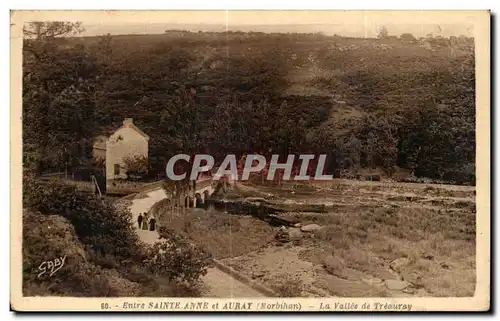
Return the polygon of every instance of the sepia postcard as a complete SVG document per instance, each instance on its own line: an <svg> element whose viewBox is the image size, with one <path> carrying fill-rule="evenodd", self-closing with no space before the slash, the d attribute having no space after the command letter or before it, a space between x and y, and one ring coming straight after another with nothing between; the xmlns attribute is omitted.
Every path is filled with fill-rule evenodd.
<svg viewBox="0 0 500 321"><path fill-rule="evenodd" d="M490 298L490 11L277 11L11 11L11 310L18 311L276 312L323 311L489 311Z"/></svg>

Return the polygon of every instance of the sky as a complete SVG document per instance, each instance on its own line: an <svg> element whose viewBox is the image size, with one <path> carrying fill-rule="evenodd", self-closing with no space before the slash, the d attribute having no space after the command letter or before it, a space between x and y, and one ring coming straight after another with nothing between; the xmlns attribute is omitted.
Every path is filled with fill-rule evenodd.
<svg viewBox="0 0 500 321"><path fill-rule="evenodd" d="M435 36L474 36L473 22L475 17L469 15L465 12L449 11L425 11L400 12L396 11L192 11L188 12L184 11L101 11L92 13L87 12L75 17L82 22L85 29L81 36L95 36L109 33L113 35L126 34L160 34L169 29L182 29L194 31L221 31L230 30L272 32L322 32L328 35L338 34L342 36L363 37L376 37L381 27L385 26L388 30L390 35L398 35L408 32L417 37L421 37L431 33Z"/></svg>

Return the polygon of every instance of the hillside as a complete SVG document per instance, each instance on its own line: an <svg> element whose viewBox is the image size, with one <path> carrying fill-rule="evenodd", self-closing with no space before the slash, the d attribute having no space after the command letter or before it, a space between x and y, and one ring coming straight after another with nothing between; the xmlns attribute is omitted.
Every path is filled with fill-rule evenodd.
<svg viewBox="0 0 500 321"><path fill-rule="evenodd" d="M188 297L199 296L199 276L206 274L207 262L196 248L185 246L182 238L171 239L166 235L167 240L176 246L178 255L185 255L172 263L152 247L141 242L135 232L129 211L67 185L56 183L43 183L26 176L23 185L23 232L22 254L23 296L117 297L131 297L138 296L155 297ZM193 267L187 272L176 265L180 262ZM145 263L153 258L159 264L153 268ZM196 262L192 261L193 256L197 258Z"/></svg>
<svg viewBox="0 0 500 321"><path fill-rule="evenodd" d="M82 159L88 159L92 138L118 125L124 117L129 117L152 138L150 144L151 176L164 170L164 160L177 152L190 153L204 152L215 155L269 151L281 155L304 152L328 153L327 172L350 176L363 168L381 168L389 177L400 167L420 176L462 184L474 182L475 97L473 39L464 37L414 39L410 34L373 39L353 38L318 34L243 32L191 32L175 30L156 35L135 35L69 38L46 42L27 41L25 48L25 92L24 103L27 156L38 170L84 167ZM58 115L64 119L52 120L50 115Z"/></svg>
<svg viewBox="0 0 500 321"><path fill-rule="evenodd" d="M128 279L112 268L105 268L93 262L76 236L73 227L70 222L60 216L55 215L45 216L34 213L29 210L24 210L23 215L24 226L23 231L23 263L24 274L23 291L25 296L53 295L82 296L137 296L140 292L141 285ZM51 270L47 264L41 265L49 259L64 259L64 264L58 269Z"/></svg>

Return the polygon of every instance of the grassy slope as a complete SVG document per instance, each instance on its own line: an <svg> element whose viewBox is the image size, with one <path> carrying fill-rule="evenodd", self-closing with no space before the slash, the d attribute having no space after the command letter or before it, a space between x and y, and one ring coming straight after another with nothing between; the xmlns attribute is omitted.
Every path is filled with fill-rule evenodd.
<svg viewBox="0 0 500 321"><path fill-rule="evenodd" d="M46 296L97 297L130 297L139 296L154 297L197 296L181 286L173 285L163 278L155 277L139 265L131 263L122 265L110 256L101 256L85 248L80 242L75 234L74 228L68 220L58 215L44 215L25 209L23 213L23 292L25 296ZM66 256L64 267L49 277L50 272L37 276L41 272L38 268L42 262Z"/></svg>

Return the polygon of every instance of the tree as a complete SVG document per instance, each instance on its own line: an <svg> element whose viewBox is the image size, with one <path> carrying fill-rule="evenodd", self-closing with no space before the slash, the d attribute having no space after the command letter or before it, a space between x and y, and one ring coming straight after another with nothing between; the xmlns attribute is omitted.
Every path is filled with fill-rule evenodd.
<svg viewBox="0 0 500 321"><path fill-rule="evenodd" d="M402 33L399 38L403 41L409 43L416 43L417 41L417 39L410 33Z"/></svg>
<svg viewBox="0 0 500 321"><path fill-rule="evenodd" d="M386 27L384 26L379 30L378 37L380 39L384 39L388 37L388 31Z"/></svg>
<svg viewBox="0 0 500 321"><path fill-rule="evenodd" d="M109 254L124 259L136 256L140 251L138 237L132 224L130 211L118 208L110 202L104 202L100 199L78 190L73 186L57 183L44 184L37 181L30 175L26 175L23 179L23 207L38 211L43 215L59 215L71 222L79 239L84 245L88 245L96 252L104 255Z"/></svg>
<svg viewBox="0 0 500 321"><path fill-rule="evenodd" d="M77 22L33 22L27 24L23 30L25 36L23 52L23 143L25 147L24 156L25 165L40 174L45 164L55 162L66 167L70 161L68 147L73 149L72 142L59 140L63 131L66 138L77 136L80 143L82 137L81 133L74 134L74 128L62 128L59 119L68 116L66 124L71 127L80 122L76 119L80 117L88 122L94 121L91 112L75 113L74 107L80 108L86 106L92 109L88 93L91 89L87 81L93 69L91 60L87 59L86 52L79 49L65 51L60 49L53 39L57 37L82 32L81 23ZM61 130L52 128L55 123ZM73 103L78 103L78 107L74 105L69 107ZM81 56L75 60L75 54ZM65 109L68 113L60 113ZM82 157L82 153L74 156Z"/></svg>
<svg viewBox="0 0 500 321"><path fill-rule="evenodd" d="M113 42L113 38L109 33L100 37L97 43L90 48L95 52L95 55L100 63L102 64L102 67L109 67L113 61L114 55Z"/></svg>
<svg viewBox="0 0 500 321"><path fill-rule="evenodd" d="M23 123L23 135L24 143L31 147L25 152L32 155L27 160L36 162L37 171L49 167L57 169L71 167L91 163L91 153L92 137L95 131L94 113L95 109L95 80L98 70L95 62L83 48L66 49L62 50L54 46L39 44L46 49L39 51L40 60L36 63L26 63L25 74L23 105L23 115L26 119Z"/></svg>
<svg viewBox="0 0 500 321"><path fill-rule="evenodd" d="M385 115L376 115L371 114L366 116L358 136L363 142L363 146L362 150L365 156L364 163L365 167L373 168L378 167L382 168L386 173L391 174L394 167L397 161L397 151L398 142L396 134L397 133L397 129L392 122L392 119Z"/></svg>
<svg viewBox="0 0 500 321"><path fill-rule="evenodd" d="M124 161L127 176L133 178L137 179L143 177L148 173L149 169L149 165L148 158L142 155L138 155L136 156L130 156L125 158Z"/></svg>
<svg viewBox="0 0 500 321"><path fill-rule="evenodd" d="M56 21L52 22L33 22L27 23L23 29L23 33L25 37L40 40L48 38L78 34L84 31L81 22L69 22Z"/></svg>
<svg viewBox="0 0 500 321"><path fill-rule="evenodd" d="M210 254L193 244L186 238L177 234L175 231L162 227L159 232L161 241L154 244L148 254L148 258L145 262L146 266L150 269L152 273L168 278L170 281L185 282L189 285L193 286L197 283L200 277L207 274L207 267L211 264L212 259Z"/></svg>

